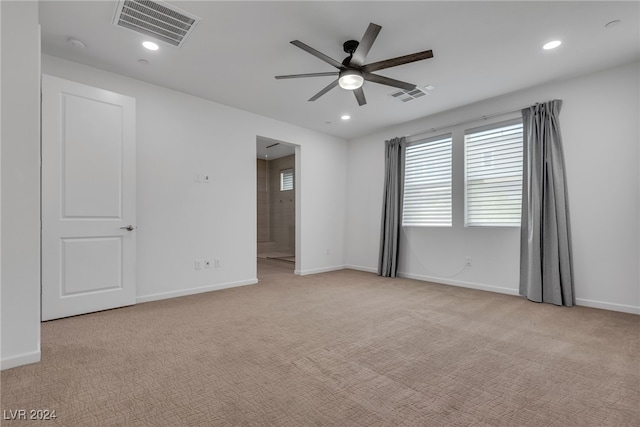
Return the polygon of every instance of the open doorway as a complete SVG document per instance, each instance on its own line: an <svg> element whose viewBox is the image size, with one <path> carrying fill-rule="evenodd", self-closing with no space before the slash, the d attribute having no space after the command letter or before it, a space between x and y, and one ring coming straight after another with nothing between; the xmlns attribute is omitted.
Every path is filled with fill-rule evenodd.
<svg viewBox="0 0 640 427"><path fill-rule="evenodd" d="M267 267L294 272L297 263L296 250L296 218L298 171L296 165L296 145L263 137L258 136L256 144L257 160L256 165L257 187L257 252L259 272Z"/></svg>

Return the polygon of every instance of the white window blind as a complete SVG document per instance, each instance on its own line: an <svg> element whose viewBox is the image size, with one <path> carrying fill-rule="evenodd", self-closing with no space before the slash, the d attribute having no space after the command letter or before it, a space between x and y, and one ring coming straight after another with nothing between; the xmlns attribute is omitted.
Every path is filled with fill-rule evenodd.
<svg viewBox="0 0 640 427"><path fill-rule="evenodd" d="M515 120L481 128L472 129L465 132L465 222L467 226L520 226L523 154L523 133L521 120Z"/></svg>
<svg viewBox="0 0 640 427"><path fill-rule="evenodd" d="M452 136L448 135L422 140L410 145L406 148L403 211L402 226L452 226Z"/></svg>
<svg viewBox="0 0 640 427"><path fill-rule="evenodd" d="M294 190L293 189L294 178L293 173L293 169L285 169L280 172L280 191Z"/></svg>

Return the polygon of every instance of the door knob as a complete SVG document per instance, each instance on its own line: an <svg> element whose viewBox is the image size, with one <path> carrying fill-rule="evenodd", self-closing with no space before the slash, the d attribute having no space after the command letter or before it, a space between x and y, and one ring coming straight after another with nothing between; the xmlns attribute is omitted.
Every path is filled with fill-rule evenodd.
<svg viewBox="0 0 640 427"><path fill-rule="evenodd" d="M125 227L120 227L120 229L128 230L129 231L133 231L134 229L135 228L131 225L129 225Z"/></svg>

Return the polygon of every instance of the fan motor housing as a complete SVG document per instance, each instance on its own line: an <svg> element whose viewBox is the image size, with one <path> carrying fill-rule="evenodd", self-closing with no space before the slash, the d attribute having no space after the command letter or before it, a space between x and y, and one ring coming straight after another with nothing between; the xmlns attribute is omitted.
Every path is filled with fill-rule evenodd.
<svg viewBox="0 0 640 427"><path fill-rule="evenodd" d="M359 42L355 40L347 40L343 45L344 52L349 53L347 54L353 55L359 45Z"/></svg>

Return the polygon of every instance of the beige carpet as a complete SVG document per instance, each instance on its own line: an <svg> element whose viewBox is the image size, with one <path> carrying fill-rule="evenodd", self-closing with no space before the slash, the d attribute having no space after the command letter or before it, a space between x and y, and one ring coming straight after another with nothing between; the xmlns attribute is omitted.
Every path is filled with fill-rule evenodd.
<svg viewBox="0 0 640 427"><path fill-rule="evenodd" d="M302 277L293 276L287 263L259 260L260 284L152 303L44 323L42 327L42 363L2 371L2 410L56 409L56 422L3 421L2 426L433 426L640 426L640 316L579 307L567 308L531 303L521 298L401 279L384 279L371 274L348 270Z"/></svg>

